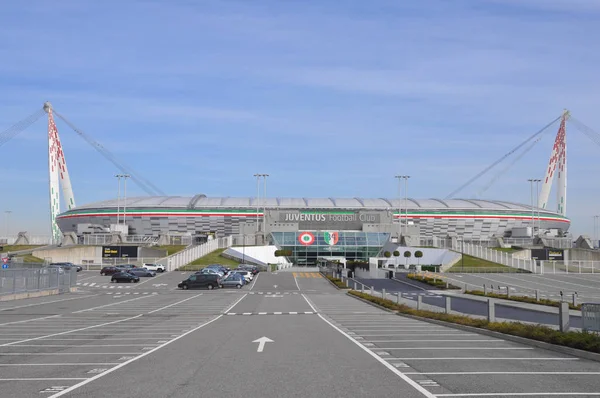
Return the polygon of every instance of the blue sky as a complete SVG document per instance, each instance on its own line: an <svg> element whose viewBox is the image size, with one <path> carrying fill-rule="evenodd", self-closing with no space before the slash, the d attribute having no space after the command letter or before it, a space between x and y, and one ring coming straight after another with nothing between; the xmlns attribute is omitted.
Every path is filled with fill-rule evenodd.
<svg viewBox="0 0 600 398"><path fill-rule="evenodd" d="M417 198L443 197L567 109L580 121L600 132L600 116L597 110L600 89L598 41L600 34L600 2L593 0L430 0L407 2L392 0L354 1L132 0L72 1L33 1L4 4L0 19L0 132L36 110L47 100L77 125L169 195L254 196L256 184L253 173L269 173L268 196L341 197L396 197L395 174L410 174L409 196ZM1 147L3 192L0 210L12 210L11 229L46 234L48 217L46 123L42 120ZM568 131L569 180L567 209L574 234L593 233L593 214L599 214L599 147L572 126ZM115 168L64 124L57 121L78 204L116 197ZM556 131L554 126L534 148L481 195L480 191L496 174L491 173L457 195L531 203L528 178L542 178ZM129 195L145 195L141 189L129 183Z"/></svg>

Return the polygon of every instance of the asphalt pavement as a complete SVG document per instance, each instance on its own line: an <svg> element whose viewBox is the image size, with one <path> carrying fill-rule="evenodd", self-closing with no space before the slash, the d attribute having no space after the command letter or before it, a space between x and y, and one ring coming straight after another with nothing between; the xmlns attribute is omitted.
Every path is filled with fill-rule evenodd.
<svg viewBox="0 0 600 398"><path fill-rule="evenodd" d="M600 363L394 315L349 297L315 272L290 272L262 273L250 284L240 289L195 290L181 291L175 286L190 273L170 272L124 288L112 287L106 277L82 272L80 291L63 295L0 303L0 397L242 397L246 398L297 397L414 397L535 395L600 396Z"/></svg>

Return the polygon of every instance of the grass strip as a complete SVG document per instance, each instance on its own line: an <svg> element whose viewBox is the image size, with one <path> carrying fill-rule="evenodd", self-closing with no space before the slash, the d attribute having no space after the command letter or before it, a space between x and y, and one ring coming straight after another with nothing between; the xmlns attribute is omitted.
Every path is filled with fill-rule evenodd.
<svg viewBox="0 0 600 398"><path fill-rule="evenodd" d="M338 288L343 289L350 289L350 288L346 286L346 285L341 279L332 277L333 276L327 275L326 274L326 278L336 285Z"/></svg>
<svg viewBox="0 0 600 398"><path fill-rule="evenodd" d="M446 287L446 282L440 278L435 278L424 275L408 274L407 276L409 279L428 284L428 285L436 287L443 290L462 289L454 285L448 283L448 287Z"/></svg>
<svg viewBox="0 0 600 398"><path fill-rule="evenodd" d="M524 296L507 296L506 294L490 293L484 294L484 292L479 290L469 290L464 293L468 294L485 297L495 298L513 301L556 307L560 307L560 302L555 300L545 299L536 300L534 297ZM581 303L575 306L571 303L568 303L570 309L575 310L581 310Z"/></svg>
<svg viewBox="0 0 600 398"><path fill-rule="evenodd" d="M467 316L450 314L423 310L416 310L404 304L398 304L393 301L372 296L368 294L350 290L349 294L356 296L388 309L395 311L400 314L405 314L425 318L438 320L483 329L530 339L556 345L564 346L596 353L600 353L600 335L596 333L581 331L571 331L564 333L542 325L533 325L516 322L489 322L485 319L472 318Z"/></svg>

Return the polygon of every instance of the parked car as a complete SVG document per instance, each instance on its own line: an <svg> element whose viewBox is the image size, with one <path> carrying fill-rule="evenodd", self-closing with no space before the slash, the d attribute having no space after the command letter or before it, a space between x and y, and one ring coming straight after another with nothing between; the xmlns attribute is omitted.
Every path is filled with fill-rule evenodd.
<svg viewBox="0 0 600 398"><path fill-rule="evenodd" d="M156 276L156 272L148 270L149 269L143 268L135 268L127 270L128 273L135 275L139 277L152 277Z"/></svg>
<svg viewBox="0 0 600 398"><path fill-rule="evenodd" d="M207 287L210 290L220 286L220 282L221 280L219 276L215 274L193 274L185 280L178 284L178 287L184 290L190 289L201 288Z"/></svg>
<svg viewBox="0 0 600 398"><path fill-rule="evenodd" d="M132 264L119 264L121 265L116 265L116 268L118 268L122 270L133 269L131 268L136 268L136 265Z"/></svg>
<svg viewBox="0 0 600 398"><path fill-rule="evenodd" d="M115 282L118 283L123 282L136 283L140 281L139 277L128 272L120 272L112 275L111 280L111 282Z"/></svg>
<svg viewBox="0 0 600 398"><path fill-rule="evenodd" d="M218 275L221 279L225 275L222 271L211 268L203 268L203 269L195 273L198 274L211 274Z"/></svg>
<svg viewBox="0 0 600 398"><path fill-rule="evenodd" d="M250 283L253 279L253 276L251 272L246 270L234 270L233 272L232 270L232 275L239 275L243 277L246 282L246 283Z"/></svg>
<svg viewBox="0 0 600 398"><path fill-rule="evenodd" d="M225 278L221 280L220 285L221 288L230 287L234 287L238 289L242 288L242 287L245 283L244 279L242 275L237 273L232 273L232 274Z"/></svg>
<svg viewBox="0 0 600 398"><path fill-rule="evenodd" d="M162 272L166 271L166 269L165 265L161 264L143 264L143 267L151 271L159 272L163 273Z"/></svg>
<svg viewBox="0 0 600 398"><path fill-rule="evenodd" d="M236 268L239 270L244 270L249 271L254 275L258 274L259 272L259 271L258 267L253 265L247 264L241 264Z"/></svg>
<svg viewBox="0 0 600 398"><path fill-rule="evenodd" d="M76 270L76 272L78 272L82 271L82 267L69 262L58 262L56 263L51 263L50 266L59 266L64 268L65 269L69 270L73 268L77 269Z"/></svg>
<svg viewBox="0 0 600 398"><path fill-rule="evenodd" d="M112 275L120 272L123 271L119 268L111 266L107 267L103 267L100 271L100 275Z"/></svg>

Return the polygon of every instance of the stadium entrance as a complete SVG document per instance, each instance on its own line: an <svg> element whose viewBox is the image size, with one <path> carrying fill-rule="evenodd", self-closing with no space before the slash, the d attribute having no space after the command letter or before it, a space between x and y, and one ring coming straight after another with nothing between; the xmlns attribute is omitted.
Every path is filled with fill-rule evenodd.
<svg viewBox="0 0 600 398"><path fill-rule="evenodd" d="M360 260L367 261L371 257L377 257L383 247L390 239L390 233L351 231L329 231L313 230L311 231L287 232L272 232L271 236L278 249L291 251L292 255L289 259L294 263L301 266L314 266L318 264L318 259L326 257L331 259L337 257L344 258L348 260Z"/></svg>

